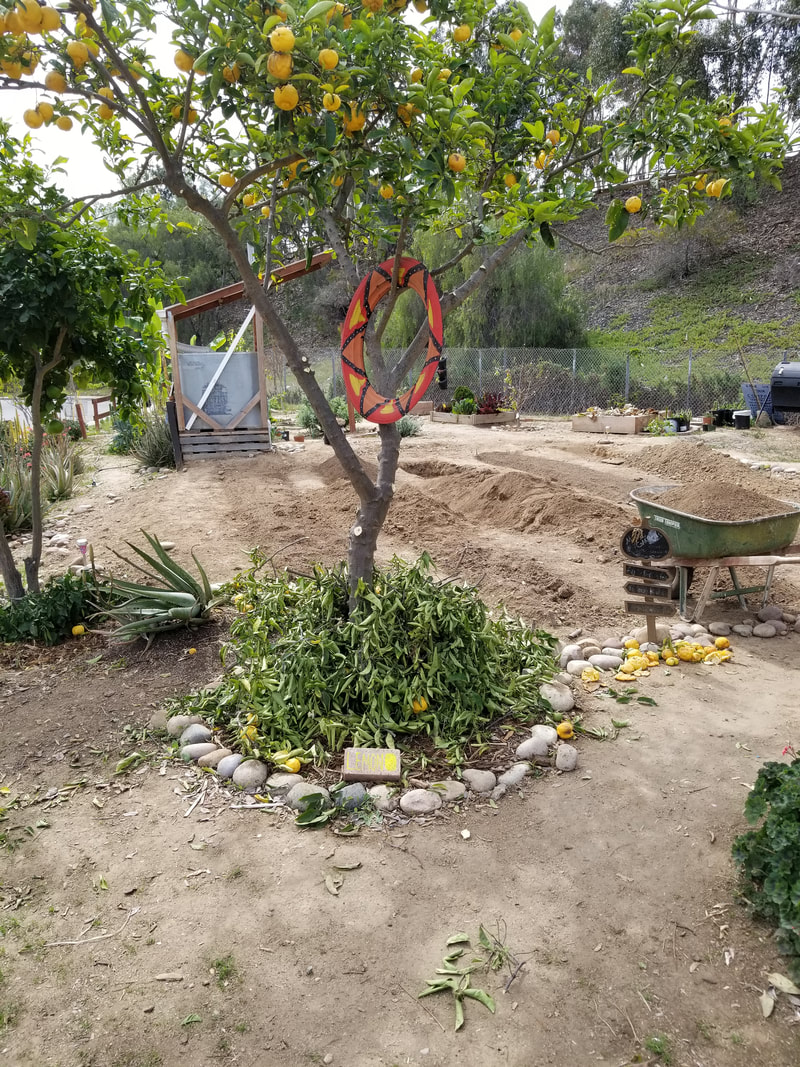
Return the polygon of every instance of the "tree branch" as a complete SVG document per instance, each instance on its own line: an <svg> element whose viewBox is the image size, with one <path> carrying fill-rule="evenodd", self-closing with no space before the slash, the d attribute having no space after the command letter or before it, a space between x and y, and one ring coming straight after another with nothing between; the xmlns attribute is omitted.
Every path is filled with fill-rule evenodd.
<svg viewBox="0 0 800 1067"><path fill-rule="evenodd" d="M398 283L403 248L405 241L409 217L407 212L402 217L398 238L396 243L390 291L387 298L387 305L380 322L376 327L374 336L377 343L380 343L396 303L399 294Z"/></svg>
<svg viewBox="0 0 800 1067"><path fill-rule="evenodd" d="M326 208L322 210L323 221L328 239L335 253L336 257L348 283L353 289L357 288L360 280L354 263L347 249L337 224L330 209Z"/></svg>
<svg viewBox="0 0 800 1067"><path fill-rule="evenodd" d="M68 228L96 203L101 200L118 198L124 196L129 196L144 189L156 187L163 184L163 178L159 177L135 184L124 189L102 194L94 194L87 198L74 199L63 206L68 207L73 204L82 204L80 210L70 217L64 225Z"/></svg>

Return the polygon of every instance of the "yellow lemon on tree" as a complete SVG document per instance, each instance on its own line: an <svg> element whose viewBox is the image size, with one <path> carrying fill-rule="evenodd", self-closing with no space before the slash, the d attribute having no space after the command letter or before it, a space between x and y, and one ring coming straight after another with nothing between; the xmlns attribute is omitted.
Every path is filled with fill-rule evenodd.
<svg viewBox="0 0 800 1067"><path fill-rule="evenodd" d="M101 120L108 121L114 116L114 111L108 104L104 103L99 105L97 112Z"/></svg>
<svg viewBox="0 0 800 1067"><path fill-rule="evenodd" d="M299 94L296 88L290 84L285 84L275 88L273 95L274 103L280 110L287 111L293 110L299 104Z"/></svg>
<svg viewBox="0 0 800 1067"><path fill-rule="evenodd" d="M331 179L331 184L335 187L339 187L343 184L344 180L344 175L336 174Z"/></svg>
<svg viewBox="0 0 800 1067"><path fill-rule="evenodd" d="M97 90L98 94L106 99L112 100L114 96L113 90L108 87L102 87Z"/></svg>
<svg viewBox="0 0 800 1067"><path fill-rule="evenodd" d="M394 191L392 185L388 183L385 183L380 186L379 192L381 197L386 200L391 199L394 194Z"/></svg>
<svg viewBox="0 0 800 1067"><path fill-rule="evenodd" d="M291 56L287 53L274 51L269 56L267 62L267 69L269 74L278 79L284 81L290 77L293 69L293 61Z"/></svg>
<svg viewBox="0 0 800 1067"><path fill-rule="evenodd" d="M193 69L194 63L194 58L183 49L179 49L174 56L174 62L177 68L183 72L187 73Z"/></svg>
<svg viewBox="0 0 800 1067"><path fill-rule="evenodd" d="M568 720L564 720L558 724L556 730L559 738L563 740L567 740L571 739L575 736L572 722Z"/></svg>
<svg viewBox="0 0 800 1067"><path fill-rule="evenodd" d="M44 120L37 110L33 109L26 109L23 113L23 121L30 129L37 129L42 126Z"/></svg>
<svg viewBox="0 0 800 1067"><path fill-rule="evenodd" d="M472 32L471 25L464 23L457 27L453 33L453 38L456 43L465 43L470 39Z"/></svg>
<svg viewBox="0 0 800 1067"><path fill-rule="evenodd" d="M384 0L362 0L362 6L374 14L376 14L384 7Z"/></svg>
<svg viewBox="0 0 800 1067"><path fill-rule="evenodd" d="M544 169L547 161L547 157L545 151L540 151L536 158L534 162L534 166L539 170Z"/></svg>
<svg viewBox="0 0 800 1067"><path fill-rule="evenodd" d="M66 51L75 67L80 69L87 63L89 52L87 46L83 42L77 41L69 41L66 47Z"/></svg>
<svg viewBox="0 0 800 1067"><path fill-rule="evenodd" d="M243 202L244 206L248 207L252 207L255 202L255 196L251 193L246 193L243 198Z"/></svg>
<svg viewBox="0 0 800 1067"><path fill-rule="evenodd" d="M288 53L294 50L295 44L295 37L291 29L285 26L278 26L269 34L269 42L274 51Z"/></svg>
<svg viewBox="0 0 800 1067"><path fill-rule="evenodd" d="M69 131L73 125L72 119L68 116L62 114L56 121L55 125L62 131Z"/></svg>
<svg viewBox="0 0 800 1067"><path fill-rule="evenodd" d="M266 205L261 208L261 213L265 218L269 218L271 213L270 205Z"/></svg>
<svg viewBox="0 0 800 1067"><path fill-rule="evenodd" d="M341 97L337 94L328 92L323 95L323 106L325 110L332 112L337 111L341 106Z"/></svg>
<svg viewBox="0 0 800 1067"><path fill-rule="evenodd" d="M234 62L232 66L227 65L223 67L222 75L224 80L230 84L234 84L239 81L241 74L241 69L238 62Z"/></svg>
<svg viewBox="0 0 800 1067"><path fill-rule="evenodd" d="M441 80L447 81L451 75L452 71L448 68L442 68L439 72L438 78Z"/></svg>
<svg viewBox="0 0 800 1067"><path fill-rule="evenodd" d="M63 93L67 87L67 83L65 77L59 71L51 71L46 74L44 84L49 91L57 93Z"/></svg>
<svg viewBox="0 0 800 1067"><path fill-rule="evenodd" d="M550 129L546 134L546 138L554 147L559 144L561 137L559 129Z"/></svg>
<svg viewBox="0 0 800 1067"><path fill-rule="evenodd" d="M522 38L523 34L522 30L518 28L513 28L508 35L514 42L518 42Z"/></svg>
<svg viewBox="0 0 800 1067"><path fill-rule="evenodd" d="M53 32L57 30L61 27L61 18L60 14L55 8L48 6L41 7L41 28L42 32Z"/></svg>
<svg viewBox="0 0 800 1067"><path fill-rule="evenodd" d="M413 110L408 104L400 104L397 109L397 115L406 126L410 126L413 116Z"/></svg>
<svg viewBox="0 0 800 1067"><path fill-rule="evenodd" d="M637 196L631 196L626 199L625 204L625 210L630 214L636 214L641 210L642 204L641 198Z"/></svg>
<svg viewBox="0 0 800 1067"><path fill-rule="evenodd" d="M318 56L318 60L321 67L326 70L332 70L338 65L339 59L338 53L332 49L327 48L320 51Z"/></svg>
<svg viewBox="0 0 800 1067"><path fill-rule="evenodd" d="M219 177L219 184L225 188L230 188L235 185L236 179L232 173L226 171L221 173Z"/></svg>
<svg viewBox="0 0 800 1067"><path fill-rule="evenodd" d="M705 174L698 177L694 184L694 188L699 191L703 191L706 187L708 179L708 176Z"/></svg>
<svg viewBox="0 0 800 1067"><path fill-rule="evenodd" d="M45 122L49 122L53 119L54 111L53 107L48 101L41 101L37 106L37 110L42 118Z"/></svg>
<svg viewBox="0 0 800 1067"><path fill-rule="evenodd" d="M22 0L17 6L17 13L21 26L26 33L33 34L38 33L40 29L42 20L41 9L36 0Z"/></svg>
<svg viewBox="0 0 800 1067"><path fill-rule="evenodd" d="M350 116L344 119L344 125L345 133L350 135L361 130L365 124L366 120L366 116L364 112L360 112L357 107L350 105Z"/></svg>
<svg viewBox="0 0 800 1067"><path fill-rule="evenodd" d="M460 173L465 169L467 161L464 155L459 152L453 152L448 157L448 168L456 173Z"/></svg>
<svg viewBox="0 0 800 1067"><path fill-rule="evenodd" d="M508 188L512 188L518 184L518 179L516 175L512 173L507 173L504 177L504 183Z"/></svg>
<svg viewBox="0 0 800 1067"><path fill-rule="evenodd" d="M73 636L83 636L86 632L85 627L80 624L73 626L71 631Z"/></svg>
<svg viewBox="0 0 800 1067"><path fill-rule="evenodd" d="M413 83L421 83L423 76L423 72L421 68L418 67L411 71L410 80Z"/></svg>

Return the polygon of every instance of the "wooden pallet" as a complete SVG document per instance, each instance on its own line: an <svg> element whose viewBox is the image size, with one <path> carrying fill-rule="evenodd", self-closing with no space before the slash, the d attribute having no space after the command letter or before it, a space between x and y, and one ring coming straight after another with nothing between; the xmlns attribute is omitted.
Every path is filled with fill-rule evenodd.
<svg viewBox="0 0 800 1067"><path fill-rule="evenodd" d="M251 452L266 452L272 450L269 430L265 429L246 429L231 431L200 432L196 433L184 432L179 433L180 450L185 461L193 459L210 459Z"/></svg>

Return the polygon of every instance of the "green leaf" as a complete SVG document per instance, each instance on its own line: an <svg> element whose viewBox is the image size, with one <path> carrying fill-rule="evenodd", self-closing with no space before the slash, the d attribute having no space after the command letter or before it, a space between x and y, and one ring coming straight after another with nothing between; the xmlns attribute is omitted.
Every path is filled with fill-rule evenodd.
<svg viewBox="0 0 800 1067"><path fill-rule="evenodd" d="M326 113L325 122L325 139L326 147L329 149L333 148L336 142L338 134L337 127L332 115Z"/></svg>
<svg viewBox="0 0 800 1067"><path fill-rule="evenodd" d="M460 933L451 936L446 942L446 946L449 947L456 945L465 944L470 944L470 938L468 934L464 933Z"/></svg>
<svg viewBox="0 0 800 1067"><path fill-rule="evenodd" d="M637 76L644 77L644 72L638 67L634 66L632 67L628 67L623 69L621 73L624 74Z"/></svg>
<svg viewBox="0 0 800 1067"><path fill-rule="evenodd" d="M307 22L311 21L321 15L325 14L335 7L335 0L320 0L307 11L303 17L303 21Z"/></svg>
<svg viewBox="0 0 800 1067"><path fill-rule="evenodd" d="M623 202L614 198L606 214L606 223L608 227L609 239L612 242L616 240L625 232L630 218L629 213L625 210Z"/></svg>
<svg viewBox="0 0 800 1067"><path fill-rule="evenodd" d="M545 220L540 225L539 229L541 237L546 246L551 249L555 249L556 245L555 239L549 225Z"/></svg>
<svg viewBox="0 0 800 1067"><path fill-rule="evenodd" d="M180 1026L187 1026L198 1023L202 1022L201 1016L193 1013L185 1017L181 1022Z"/></svg>
<svg viewBox="0 0 800 1067"><path fill-rule="evenodd" d="M531 135L533 139L540 143L544 138L545 132L544 123L540 120L533 123L523 122L522 125Z"/></svg>
<svg viewBox="0 0 800 1067"><path fill-rule="evenodd" d="M483 1004L491 1013L495 1013L496 1005L494 1000L491 995L480 989L468 988L462 991L462 996L476 1000Z"/></svg>

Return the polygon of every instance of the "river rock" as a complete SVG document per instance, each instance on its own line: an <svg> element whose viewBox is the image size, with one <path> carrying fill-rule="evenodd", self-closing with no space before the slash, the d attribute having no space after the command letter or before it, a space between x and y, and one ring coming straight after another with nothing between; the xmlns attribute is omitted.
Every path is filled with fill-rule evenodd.
<svg viewBox="0 0 800 1067"><path fill-rule="evenodd" d="M294 786L303 782L304 780L301 775L289 772L276 772L269 776L266 781L266 788L271 795L277 797L285 796Z"/></svg>
<svg viewBox="0 0 800 1067"><path fill-rule="evenodd" d="M195 743L183 746L180 750L180 755L182 759L188 762L195 762L204 756L216 751L217 747L214 743Z"/></svg>
<svg viewBox="0 0 800 1067"><path fill-rule="evenodd" d="M598 644L597 639L591 636L584 636L579 639L575 642L579 648L583 650L587 647L591 646L595 646Z"/></svg>
<svg viewBox="0 0 800 1067"><path fill-rule="evenodd" d="M407 815L424 815L432 813L442 807L442 798L435 793L427 789L413 789L401 795L399 803L400 809Z"/></svg>
<svg viewBox="0 0 800 1067"><path fill-rule="evenodd" d="M783 612L783 622L790 626L794 625L798 618L796 614L792 612Z"/></svg>
<svg viewBox="0 0 800 1067"><path fill-rule="evenodd" d="M390 812L396 810L398 803L397 789L384 783L369 787L368 794L376 809L381 812Z"/></svg>
<svg viewBox="0 0 800 1067"><path fill-rule="evenodd" d="M466 786L463 782L454 780L445 780L437 783L434 783L429 787L441 798L444 803L451 803L462 799L466 792Z"/></svg>
<svg viewBox="0 0 800 1067"><path fill-rule="evenodd" d="M234 784L245 790L256 790L264 786L269 773L266 764L256 759L246 759L234 771L232 778Z"/></svg>
<svg viewBox="0 0 800 1067"><path fill-rule="evenodd" d="M308 798L312 795L320 795L323 799L323 807L331 807L330 795L327 789L314 783L302 782L292 787L286 795L286 804L295 810L304 811L307 805Z"/></svg>
<svg viewBox="0 0 800 1067"><path fill-rule="evenodd" d="M206 742L211 740L212 736L212 732L208 727L201 723L194 723L187 726L180 735L180 745L182 746Z"/></svg>
<svg viewBox="0 0 800 1067"><path fill-rule="evenodd" d="M567 672L574 676L579 677L584 669L592 666L587 660L579 659L573 659L567 665Z"/></svg>
<svg viewBox="0 0 800 1067"><path fill-rule="evenodd" d="M540 736L532 736L519 744L515 751L515 756L520 760L530 760L536 757L547 757L549 749L548 743Z"/></svg>
<svg viewBox="0 0 800 1067"><path fill-rule="evenodd" d="M547 724L535 724L531 730L531 736L539 737L545 740L548 745L552 745L556 743L558 736L556 729L552 726Z"/></svg>
<svg viewBox="0 0 800 1067"><path fill-rule="evenodd" d="M575 685L575 678L566 671L561 671L552 680L553 683L559 683L568 687Z"/></svg>
<svg viewBox="0 0 800 1067"><path fill-rule="evenodd" d="M478 793L488 793L495 787L497 780L495 775L492 771L472 768L468 768L463 771L463 780L471 791Z"/></svg>
<svg viewBox="0 0 800 1067"><path fill-rule="evenodd" d="M578 751L572 746L568 744L562 744L557 748L555 765L558 770L563 771L573 771L577 767L578 757Z"/></svg>
<svg viewBox="0 0 800 1067"><path fill-rule="evenodd" d="M731 630L730 624L722 622L714 622L707 627L710 634L716 637L721 636L726 637L730 636Z"/></svg>
<svg viewBox="0 0 800 1067"><path fill-rule="evenodd" d="M591 660L593 656L601 654L601 648L595 642L590 645L585 646L582 650L582 657L587 660Z"/></svg>
<svg viewBox="0 0 800 1067"><path fill-rule="evenodd" d="M554 712L564 714L572 710L575 704L575 700L572 692L567 685L555 680L542 684L539 688L539 693L541 697L549 703Z"/></svg>
<svg viewBox="0 0 800 1067"><path fill-rule="evenodd" d="M224 757L217 765L216 769L217 773L221 778L228 779L232 778L235 771L244 760L244 756L239 753L235 753Z"/></svg>
<svg viewBox="0 0 800 1067"><path fill-rule="evenodd" d="M799 633L800 633L800 619L798 619L794 624L793 628L794 632Z"/></svg>
<svg viewBox="0 0 800 1067"><path fill-rule="evenodd" d="M601 650L601 654L605 656L613 656L621 659L623 649L621 645L619 647L613 646L604 646Z"/></svg>
<svg viewBox="0 0 800 1067"><path fill-rule="evenodd" d="M158 709L152 715L148 724L148 728L150 732L158 736L162 736L167 734L167 719L166 712L162 709Z"/></svg>
<svg viewBox="0 0 800 1067"><path fill-rule="evenodd" d="M604 652L608 649L612 650L610 654L614 654L614 651L622 649L624 645L623 639L612 635L607 635L602 637L598 642L601 646L602 651Z"/></svg>
<svg viewBox="0 0 800 1067"><path fill-rule="evenodd" d="M656 640L660 643L666 640L670 637L670 627L663 624L656 624ZM647 626L635 629L632 633L632 638L638 641L640 645L648 640Z"/></svg>
<svg viewBox="0 0 800 1067"><path fill-rule="evenodd" d="M498 784L507 787L511 787L519 785L526 775L530 773L531 769L529 764L525 762L519 762L514 764L507 770L498 776Z"/></svg>
<svg viewBox="0 0 800 1067"><path fill-rule="evenodd" d="M200 757L197 762L200 767L216 769L221 760L231 755L231 750L226 748L219 748L205 756Z"/></svg>
<svg viewBox="0 0 800 1067"><path fill-rule="evenodd" d="M581 656L581 649L579 645L575 644L569 644L564 647L560 654L559 663L562 668L566 667L571 660L576 659Z"/></svg>
<svg viewBox="0 0 800 1067"><path fill-rule="evenodd" d="M203 719L198 715L177 715L168 719L167 724L167 732L171 738L178 738L189 725L196 723L201 723Z"/></svg>
<svg viewBox="0 0 800 1067"><path fill-rule="evenodd" d="M601 670L617 670L622 664L623 660L617 656L606 654L598 654L589 656L589 663Z"/></svg>
<svg viewBox="0 0 800 1067"><path fill-rule="evenodd" d="M335 791L332 797L335 806L344 810L354 810L363 804L367 798L367 792L365 786L360 782L350 783Z"/></svg>
<svg viewBox="0 0 800 1067"><path fill-rule="evenodd" d="M748 625L740 624L731 626L732 633L738 636L748 638L752 636L753 627Z"/></svg>
<svg viewBox="0 0 800 1067"><path fill-rule="evenodd" d="M771 623L758 623L753 629L752 633L754 637L765 638L771 638L777 635L777 628Z"/></svg>
<svg viewBox="0 0 800 1067"><path fill-rule="evenodd" d="M758 620L763 623L767 623L776 620L782 621L783 617L783 609L776 605L772 604L768 604L758 611L757 616Z"/></svg>

